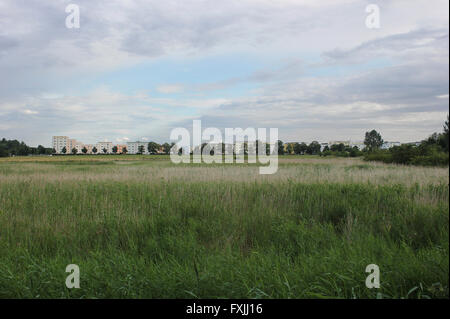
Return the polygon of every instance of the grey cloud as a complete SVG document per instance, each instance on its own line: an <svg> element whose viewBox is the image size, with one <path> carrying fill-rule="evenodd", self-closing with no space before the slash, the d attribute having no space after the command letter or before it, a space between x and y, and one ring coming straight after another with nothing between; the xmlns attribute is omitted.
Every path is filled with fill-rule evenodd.
<svg viewBox="0 0 450 319"><path fill-rule="evenodd" d="M448 111L448 99L439 99L435 97L448 91L448 65L422 62L391 67L338 79L327 78L308 87L305 83L318 80L306 78L293 80L286 85L278 83L265 88L264 95L253 98L238 99L209 111L201 117L206 125L222 128L229 127L280 127L280 137L293 140L305 139L310 140L330 137L337 133L342 138L361 139L365 131L374 128L380 129L390 139L399 139L406 141L421 139L435 131L440 131L443 122Z"/></svg>
<svg viewBox="0 0 450 319"><path fill-rule="evenodd" d="M17 46L18 45L18 41L14 39L0 35L0 59L2 55L6 54L8 50Z"/></svg>
<svg viewBox="0 0 450 319"><path fill-rule="evenodd" d="M448 28L433 30L421 29L399 34L392 35L365 42L351 49L336 49L329 51L323 53L323 57L330 63L346 62L347 63L360 63L374 57L394 57L407 54L410 59L415 54L420 54L420 50L426 50L429 59L430 48L435 48L433 53L442 55L443 52L448 51L448 43L449 37Z"/></svg>

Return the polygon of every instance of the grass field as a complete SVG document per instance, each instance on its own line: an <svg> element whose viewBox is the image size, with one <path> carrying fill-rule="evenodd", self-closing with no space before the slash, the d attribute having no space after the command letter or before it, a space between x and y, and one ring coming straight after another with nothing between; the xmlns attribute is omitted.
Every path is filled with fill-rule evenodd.
<svg viewBox="0 0 450 319"><path fill-rule="evenodd" d="M213 165L191 164L175 165L165 156L80 156L0 158L0 298L297 298L377 298L449 298L449 168L413 167L364 162L358 159L285 156L280 158L279 171L273 175L259 175L257 165L235 164ZM79 264L81 275L81 289L69 289L65 287L66 265ZM365 285L367 264L376 264L380 267L381 289L368 289Z"/></svg>

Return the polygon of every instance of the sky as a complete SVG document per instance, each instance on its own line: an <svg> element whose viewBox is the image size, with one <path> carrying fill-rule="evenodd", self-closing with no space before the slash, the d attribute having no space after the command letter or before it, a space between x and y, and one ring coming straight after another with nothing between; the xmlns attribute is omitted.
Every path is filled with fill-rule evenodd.
<svg viewBox="0 0 450 319"><path fill-rule="evenodd" d="M65 135L86 143L105 141L120 143L137 140L163 142L169 141L171 129L178 127L192 128L192 120L202 120L202 127L233 128L278 128L279 138L284 141L326 142L334 140L363 140L365 132L374 129L380 132L384 140L406 142L422 140L434 132L440 132L449 110L449 2L445 0L386 0L382 1L342 0L164 0L0 0L0 138L24 140L30 146L50 146L52 135ZM66 28L66 6L74 3L80 7L80 28ZM379 7L380 28L367 28L368 4L375 4Z"/></svg>

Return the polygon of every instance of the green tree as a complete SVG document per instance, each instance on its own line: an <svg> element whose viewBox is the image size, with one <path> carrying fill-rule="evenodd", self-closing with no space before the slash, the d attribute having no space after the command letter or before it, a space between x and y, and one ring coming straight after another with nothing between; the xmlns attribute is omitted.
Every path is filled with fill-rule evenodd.
<svg viewBox="0 0 450 319"><path fill-rule="evenodd" d="M383 140L380 133L379 133L375 130L371 130L373 131L367 132L365 133L365 137L364 144L366 145L366 149L370 152L372 152L379 149L383 144Z"/></svg>
<svg viewBox="0 0 450 319"><path fill-rule="evenodd" d="M84 148L82 150L83 154L87 154L88 150L86 147L82 147Z"/></svg>
<svg viewBox="0 0 450 319"><path fill-rule="evenodd" d="M321 146L320 145L317 141L314 141L310 143L307 148L307 153L312 155L316 155L320 153Z"/></svg>
<svg viewBox="0 0 450 319"><path fill-rule="evenodd" d="M290 154L294 153L294 147L292 143L288 143L287 149L287 153Z"/></svg>
<svg viewBox="0 0 450 319"><path fill-rule="evenodd" d="M147 148L149 153L152 154L156 154L160 147L161 146L157 143L152 141L150 143L149 141Z"/></svg>
<svg viewBox="0 0 450 319"><path fill-rule="evenodd" d="M447 115L447 119L444 123L444 127L443 125L444 130L444 134L447 134L448 137L449 131L449 114Z"/></svg>
<svg viewBox="0 0 450 319"><path fill-rule="evenodd" d="M142 155L144 153L145 149L143 145L140 145L138 148L138 154Z"/></svg>
<svg viewBox="0 0 450 319"><path fill-rule="evenodd" d="M443 130L444 128L444 131L442 135L442 141L443 141L442 145L446 152L449 152L449 115L447 115L447 119L444 123Z"/></svg>
<svg viewBox="0 0 450 319"><path fill-rule="evenodd" d="M66 155L67 151L66 147L63 147L61 151L64 155L65 153Z"/></svg>
<svg viewBox="0 0 450 319"><path fill-rule="evenodd" d="M37 153L40 154L45 154L46 152L45 146L44 148L42 145L38 145L37 149Z"/></svg>
<svg viewBox="0 0 450 319"><path fill-rule="evenodd" d="M167 143L165 143L162 145L164 153L165 154L167 155L170 154L171 146L170 144L166 142Z"/></svg>
<svg viewBox="0 0 450 319"><path fill-rule="evenodd" d="M0 142L0 143L5 151L10 155L26 155L36 153L36 149L28 147L24 142L20 142L16 140L6 140L4 137Z"/></svg>
<svg viewBox="0 0 450 319"><path fill-rule="evenodd" d="M284 143L280 140L277 141L278 151L278 155L284 155L285 151L284 150Z"/></svg>
<svg viewBox="0 0 450 319"><path fill-rule="evenodd" d="M361 155L361 153L358 147L356 146L355 146L349 150L350 157L356 157Z"/></svg>
<svg viewBox="0 0 450 319"><path fill-rule="evenodd" d="M94 146L92 150L92 153L96 154L98 151L96 147Z"/></svg>
<svg viewBox="0 0 450 319"><path fill-rule="evenodd" d="M78 151L77 148L74 147L74 149L73 147L71 151L73 155L76 155Z"/></svg>
<svg viewBox="0 0 450 319"><path fill-rule="evenodd" d="M126 147L123 147L122 149L122 153L124 154L128 154L126 153L128 152Z"/></svg>
<svg viewBox="0 0 450 319"><path fill-rule="evenodd" d="M116 145L112 148L112 151L115 155L118 151L118 147Z"/></svg>
<svg viewBox="0 0 450 319"><path fill-rule="evenodd" d="M8 153L5 147L5 145L4 147L1 143L0 146L0 157L7 157L8 155Z"/></svg>
<svg viewBox="0 0 450 319"><path fill-rule="evenodd" d="M107 148L103 148L103 152L105 155L108 151Z"/></svg>
<svg viewBox="0 0 450 319"><path fill-rule="evenodd" d="M258 154L259 148L262 144L262 143L261 141L257 139L255 143L255 150L256 154Z"/></svg>
<svg viewBox="0 0 450 319"><path fill-rule="evenodd" d="M443 129L443 133L436 133L436 132L431 135L426 139L422 141L421 145L425 145L431 147L436 147L441 148L442 151L448 152L449 150L449 117L447 114L447 119L444 123Z"/></svg>
<svg viewBox="0 0 450 319"><path fill-rule="evenodd" d="M270 155L271 153L271 147L270 143L263 143L265 144L266 154L266 155Z"/></svg>
<svg viewBox="0 0 450 319"><path fill-rule="evenodd" d="M205 147L207 147L208 144L206 143L202 143L201 146L201 152L203 155L203 151Z"/></svg>
<svg viewBox="0 0 450 319"><path fill-rule="evenodd" d="M334 152L343 152L345 149L345 145L342 143L338 143L340 144L335 144L331 145L331 146L330 150Z"/></svg>
<svg viewBox="0 0 450 319"><path fill-rule="evenodd" d="M300 144L301 143L295 142L293 146L294 154L299 155L300 153Z"/></svg>
<svg viewBox="0 0 450 319"><path fill-rule="evenodd" d="M298 154L304 155L307 152L308 148L307 144L303 142L299 144L298 147L297 152L298 150Z"/></svg>

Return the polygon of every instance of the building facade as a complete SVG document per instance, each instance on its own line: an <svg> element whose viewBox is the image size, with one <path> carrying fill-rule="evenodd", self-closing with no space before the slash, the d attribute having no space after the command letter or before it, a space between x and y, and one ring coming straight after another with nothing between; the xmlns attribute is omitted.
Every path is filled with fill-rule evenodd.
<svg viewBox="0 0 450 319"><path fill-rule="evenodd" d="M52 146L55 150L57 154L63 154L62 149L66 148L65 154L71 154L74 152L71 150L76 149L76 154L84 154L82 149L86 148L87 151L86 154L113 154L113 147L117 145L117 154L121 154L125 148L128 149L127 145L123 145L121 144L115 145L111 142L104 141L93 144L85 144L75 139L72 139L66 136L52 136ZM94 148L98 151L93 152ZM147 146L145 146L145 150L147 150ZM148 143L143 143L146 145ZM106 153L103 151L106 150Z"/></svg>
<svg viewBox="0 0 450 319"><path fill-rule="evenodd" d="M66 136L53 136L52 139L52 146L54 150L55 148L56 153L62 153L62 150L65 146L67 151L69 150L68 147L68 142L69 138Z"/></svg>
<svg viewBox="0 0 450 319"><path fill-rule="evenodd" d="M96 145L96 147L98 151L98 153L103 154L107 154L112 153L112 150L113 146L112 142L98 142ZM106 149L106 153L105 151Z"/></svg>
<svg viewBox="0 0 450 319"><path fill-rule="evenodd" d="M402 144L399 142L387 142L387 141L382 144L381 149L389 149L395 146L399 146Z"/></svg>
<svg viewBox="0 0 450 319"><path fill-rule="evenodd" d="M145 142L138 141L134 142L127 142L127 148L128 154L138 154L139 152L139 147L143 146L144 150L143 154L149 154L148 149L148 142Z"/></svg>

